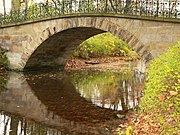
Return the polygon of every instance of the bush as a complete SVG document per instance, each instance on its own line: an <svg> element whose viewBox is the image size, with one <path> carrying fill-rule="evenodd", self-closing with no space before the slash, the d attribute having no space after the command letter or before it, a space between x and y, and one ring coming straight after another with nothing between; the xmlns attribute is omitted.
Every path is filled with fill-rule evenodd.
<svg viewBox="0 0 180 135"><path fill-rule="evenodd" d="M149 68L147 80L146 85L145 94L140 103L141 113L145 113L146 115L149 113L153 114L153 117L151 117L151 121L153 120L160 123L160 129L162 134L178 134L180 127L180 74L180 43L177 43L177 44L168 49L168 51L153 61Z"/></svg>
<svg viewBox="0 0 180 135"><path fill-rule="evenodd" d="M0 47L0 93L5 90L6 90L6 86L5 88L7 81L7 77L6 70L8 66L9 61L8 60L5 53L7 50L3 48Z"/></svg>
<svg viewBox="0 0 180 135"><path fill-rule="evenodd" d="M5 67L3 68L7 68L8 67L8 63L9 63L8 59L5 53L7 52L7 50L3 48L0 47L0 68Z"/></svg>
<svg viewBox="0 0 180 135"><path fill-rule="evenodd" d="M124 56L128 57L133 58L133 59L138 57L137 53L133 51L129 48L128 44L123 41L115 36L109 33L103 33L90 38L85 41L73 52L73 56L78 57L80 57L86 59L96 57L113 56Z"/></svg>

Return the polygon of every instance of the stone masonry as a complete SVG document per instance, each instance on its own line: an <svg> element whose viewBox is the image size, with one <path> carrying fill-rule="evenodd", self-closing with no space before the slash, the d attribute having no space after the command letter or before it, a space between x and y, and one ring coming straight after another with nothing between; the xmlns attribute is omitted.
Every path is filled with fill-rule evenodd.
<svg viewBox="0 0 180 135"><path fill-rule="evenodd" d="M153 21L123 18L113 17L75 17L71 18L65 18L53 19L44 21L34 22L27 24L13 26L0 28L0 46L8 49L7 55L10 62L9 67L16 70L22 70L29 67L54 66L63 65L71 52L77 46L82 42L88 38L94 35L107 31L115 35L126 42L141 56L143 60L147 63L153 58L159 56L163 52L171 45L175 43L180 40L180 23L167 22Z"/></svg>

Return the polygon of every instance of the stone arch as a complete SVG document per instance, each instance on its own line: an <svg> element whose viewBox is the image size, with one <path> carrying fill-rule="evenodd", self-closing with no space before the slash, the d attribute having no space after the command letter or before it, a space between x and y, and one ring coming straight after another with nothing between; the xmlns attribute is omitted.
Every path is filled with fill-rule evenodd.
<svg viewBox="0 0 180 135"><path fill-rule="evenodd" d="M146 46L133 34L131 33L127 30L119 25L119 24L112 21L108 18L90 17L76 17L74 18L69 18L54 20L50 20L49 25L47 25L44 27L43 28L38 36L36 43L31 50L31 52L27 55L28 54L23 54L26 55L26 56L24 60L24 66L26 69L29 65L28 64L31 59L36 57L37 56L32 56L37 53L38 48L41 48L46 42L50 42L48 40L52 38L62 32L74 29L78 29L82 28L94 30L94 34L93 32L88 36L92 36L106 31L111 33L114 35L115 35L126 42L140 55L145 62L147 62L153 58L150 52ZM33 37L32 35L32 39L33 41ZM30 46L32 45L30 44L29 44ZM36 60L37 59L33 60L36 61Z"/></svg>

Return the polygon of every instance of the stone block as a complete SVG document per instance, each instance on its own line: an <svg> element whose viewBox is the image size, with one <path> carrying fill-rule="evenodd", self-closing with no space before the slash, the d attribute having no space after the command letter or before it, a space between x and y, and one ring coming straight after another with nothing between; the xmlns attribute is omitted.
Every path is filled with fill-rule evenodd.
<svg viewBox="0 0 180 135"><path fill-rule="evenodd" d="M164 22L143 20L132 19L128 18L106 17L82 17L76 16L78 17L69 18L71 17L44 21L22 25L10 27L0 28L0 46L3 46L9 49L10 64L16 67L23 68L24 63L42 43L46 40L50 43L57 47L58 46L64 47L69 46L65 49L71 48L76 45L74 42L69 42L68 45L63 44L58 37L54 38L53 42L49 40L53 35L64 30L72 28L81 27L91 27L105 31L108 31L117 36L128 43L132 48L142 55L145 55L146 59L149 60L159 55L171 45L180 40L180 24L178 23ZM47 48L47 52L51 52L51 47ZM84 35L79 35L80 41ZM43 44L45 48L48 45ZM19 55L23 52L22 56ZM67 41L71 39L67 38ZM12 58L16 56L18 58ZM64 52L60 52L63 54ZM66 38L66 36L63 37Z"/></svg>
<svg viewBox="0 0 180 135"><path fill-rule="evenodd" d="M7 55L9 62L10 60L9 67L9 68L14 69L22 70L23 69L23 65L21 64L22 62L22 58L21 60L22 53L20 53L8 52Z"/></svg>

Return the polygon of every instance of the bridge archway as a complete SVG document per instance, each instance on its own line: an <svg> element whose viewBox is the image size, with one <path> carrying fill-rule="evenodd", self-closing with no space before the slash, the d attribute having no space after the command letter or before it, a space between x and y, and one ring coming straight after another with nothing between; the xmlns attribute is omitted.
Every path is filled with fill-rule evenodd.
<svg viewBox="0 0 180 135"><path fill-rule="evenodd" d="M52 24L54 25L49 25L42 29L40 33L41 33L38 37L39 39L37 44L33 46L33 49L31 46L31 52L29 53L24 54L26 59L24 61L25 65L24 66L24 70L25 70L44 67L57 67L60 65L64 65L69 55L78 45L87 39L95 35L105 32L109 32L118 37L129 44L131 48L137 52L142 58L145 62L147 62L152 59L152 55L148 49L136 36L117 24L105 19L99 20L91 18L89 18L82 20L82 18L77 18L73 19L67 19L63 21L62 21L60 27L58 23Z"/></svg>
<svg viewBox="0 0 180 135"><path fill-rule="evenodd" d="M136 51L140 55L147 66L151 59L158 56L167 50L168 47L180 40L179 39L180 31L178 30L180 27L180 23L170 22L163 22L152 20L145 20L136 18L127 18L112 16L85 16L77 15L75 16L68 16L60 18L50 18L46 20L27 22L24 24L19 24L12 26L5 26L2 28L0 28L0 46L8 49L7 56L10 62L9 64L9 68L21 71L29 65L34 66L28 62L33 58L35 58L36 54L40 55L38 52L39 48L46 49L44 44L48 42L53 42L51 43L56 44L54 40L59 37L59 34L66 31L77 30L81 31L83 29L86 31L85 34L90 33L87 31L91 31L91 34L85 38L107 31L123 40L130 45L130 47ZM76 32L72 33L72 37L76 36ZM51 56L52 52L47 55ZM81 36L76 38L79 38L83 35L81 33ZM51 64L53 62L49 61ZM44 62L38 63L40 64Z"/></svg>
<svg viewBox="0 0 180 135"><path fill-rule="evenodd" d="M27 62L25 67L24 70L28 70L42 68L56 68L65 64L67 60L70 56L73 50L80 44L87 39L97 34L99 34L105 32L105 31L93 28L87 27L79 27L77 28L71 28L57 33L52 36L51 36L40 44L30 57Z"/></svg>

